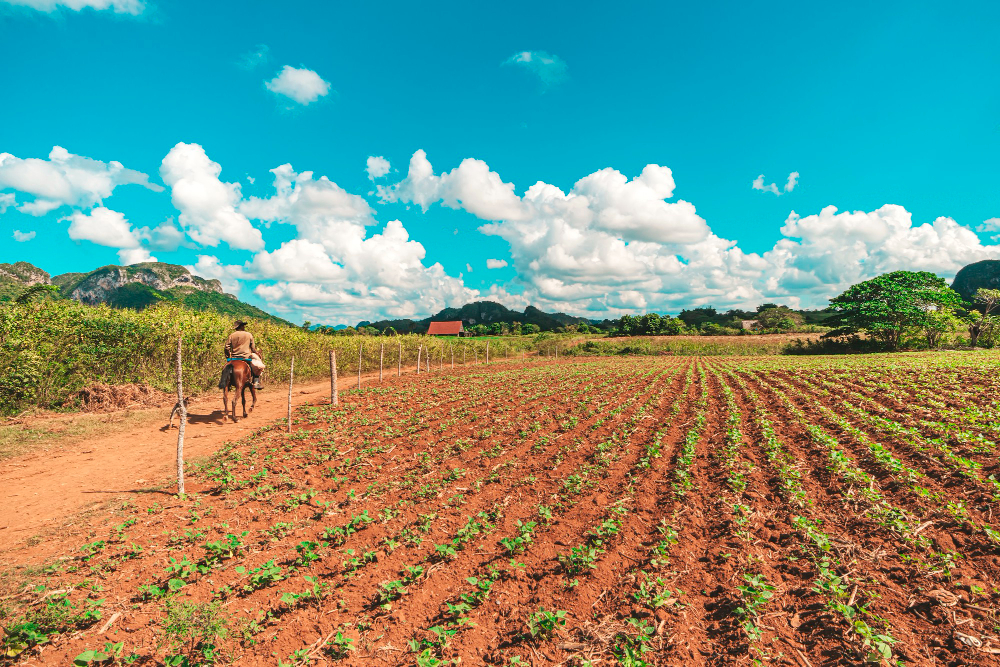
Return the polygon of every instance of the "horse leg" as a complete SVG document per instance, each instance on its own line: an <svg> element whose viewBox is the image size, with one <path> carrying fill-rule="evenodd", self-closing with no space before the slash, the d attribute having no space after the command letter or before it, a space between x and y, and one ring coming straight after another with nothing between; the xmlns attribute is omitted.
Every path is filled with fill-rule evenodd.
<svg viewBox="0 0 1000 667"><path fill-rule="evenodd" d="M227 419L228 419L229 415L229 404L228 395L229 393L228 386L223 389L224 420L224 424Z"/></svg>
<svg viewBox="0 0 1000 667"><path fill-rule="evenodd" d="M246 406L246 390L248 385L244 384L241 390L241 396L243 412L243 419L248 417Z"/></svg>
<svg viewBox="0 0 1000 667"><path fill-rule="evenodd" d="M256 390L252 382L249 386L252 398L252 403L250 408L250 412L252 413L257 401Z"/></svg>

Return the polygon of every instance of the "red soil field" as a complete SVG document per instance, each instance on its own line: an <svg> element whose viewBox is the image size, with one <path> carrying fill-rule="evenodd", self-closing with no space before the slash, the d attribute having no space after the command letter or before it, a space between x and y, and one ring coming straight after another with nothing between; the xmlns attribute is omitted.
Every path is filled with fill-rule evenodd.
<svg viewBox="0 0 1000 667"><path fill-rule="evenodd" d="M1000 651L997 621L1000 579L1000 531L995 520L998 421L994 357L972 354L833 358L615 358L482 366L395 378L343 393L338 407L323 400L297 408L293 434L278 421L245 435L188 470L195 492L182 499L165 493L132 493L127 504L79 521L88 533L48 534L41 544L8 549L1 608L4 663L69 665L80 655L84 664L405 665L559 665L747 665L994 664Z"/></svg>

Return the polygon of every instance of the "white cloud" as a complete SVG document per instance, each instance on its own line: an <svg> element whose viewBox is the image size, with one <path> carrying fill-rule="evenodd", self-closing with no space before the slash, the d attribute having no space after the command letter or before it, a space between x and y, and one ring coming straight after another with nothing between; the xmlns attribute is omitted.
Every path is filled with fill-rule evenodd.
<svg viewBox="0 0 1000 667"><path fill-rule="evenodd" d="M100 11L109 9L116 13L121 14L139 15L145 10L145 3L141 0L0 0L9 4L28 7L45 12L53 12L59 9L78 11L88 8Z"/></svg>
<svg viewBox="0 0 1000 667"><path fill-rule="evenodd" d="M119 249L118 254L120 264L124 266L147 262L154 262L158 261L156 257L152 255L146 248L137 248Z"/></svg>
<svg viewBox="0 0 1000 667"><path fill-rule="evenodd" d="M173 218L169 218L153 228L147 227L143 227L136 230L137 237L144 243L155 249L169 251L173 251L180 247L184 240L184 234L174 223Z"/></svg>
<svg viewBox="0 0 1000 667"><path fill-rule="evenodd" d="M466 264L466 270L469 272L473 272L473 268L472 268L471 264L467 263Z"/></svg>
<svg viewBox="0 0 1000 667"><path fill-rule="evenodd" d="M760 174L752 183L752 189L761 191L770 192L778 196L784 193L789 193L793 191L798 182L799 172L791 172L788 177L785 185L783 191L774 183L764 184L764 175Z"/></svg>
<svg viewBox="0 0 1000 667"><path fill-rule="evenodd" d="M71 221L68 232L70 238L77 241L89 241L100 245L122 249L133 249L139 247L140 241L123 213L102 207L96 207L89 214L81 212L75 212L65 219Z"/></svg>
<svg viewBox="0 0 1000 667"><path fill-rule="evenodd" d="M501 64L518 66L530 72L537 77L543 91L562 82L567 78L568 70L566 63L558 56L541 51L524 51L513 54Z"/></svg>
<svg viewBox="0 0 1000 667"><path fill-rule="evenodd" d="M0 153L0 189L7 188L34 195L35 201L22 204L18 210L33 215L42 215L63 205L85 208L99 204L104 199L110 196L116 187L127 184L137 184L157 192L164 190L161 186L150 183L147 174L126 168L118 161L105 162L69 153L65 148L54 146L47 159L31 158L22 159L7 153Z"/></svg>
<svg viewBox="0 0 1000 667"><path fill-rule="evenodd" d="M42 216L64 205L58 201L54 201L43 199L36 199L32 201L24 203L17 207L20 212L37 217Z"/></svg>
<svg viewBox="0 0 1000 667"><path fill-rule="evenodd" d="M31 231L26 233L19 230L14 230L12 235L15 241L20 242L26 242L32 240L36 235L36 231Z"/></svg>
<svg viewBox="0 0 1000 667"><path fill-rule="evenodd" d="M223 265L217 257L209 255L198 255L197 262L193 265L186 265L185 268L194 275L207 279L218 279L222 285L224 291L231 294L238 295L241 288L240 280L245 278L243 267L235 265Z"/></svg>
<svg viewBox="0 0 1000 667"><path fill-rule="evenodd" d="M296 68L286 65L276 77L269 81L265 82L265 87L274 93L285 96L302 105L307 105L326 95L330 92L330 83L324 80L314 71L304 68Z"/></svg>
<svg viewBox="0 0 1000 667"><path fill-rule="evenodd" d="M258 285L254 292L276 310L299 308L313 321L419 316L474 299L479 292L465 288L461 280L447 275L440 264L426 265L424 246L412 239L400 221L392 219L380 232L369 235L368 228L376 224L372 209L363 197L349 193L325 176L315 177L312 172L296 173L291 165L285 164L271 170L274 176L274 194L266 198L251 197L239 206L240 212L254 219L293 225L297 236L273 251L258 252L245 267L245 275L277 282Z"/></svg>
<svg viewBox="0 0 1000 667"><path fill-rule="evenodd" d="M160 169L161 177L171 189L172 202L180 212L179 223L193 241L204 246L216 247L221 240L234 249L259 250L264 247L262 235L236 207L241 201L240 183L227 183L220 180L221 166L210 160L201 146L196 144L177 143L163 160Z"/></svg>
<svg viewBox="0 0 1000 667"><path fill-rule="evenodd" d="M486 259L486 265L488 269L497 269L509 266L507 260L492 259Z"/></svg>
<svg viewBox="0 0 1000 667"><path fill-rule="evenodd" d="M390 162L382 156L368 156L366 163L366 171L370 180L374 181L376 179L385 176L390 170Z"/></svg>
<svg viewBox="0 0 1000 667"><path fill-rule="evenodd" d="M735 242L716 236L688 201L665 202L674 195L675 184L669 168L651 164L632 180L612 169L603 169L579 180L568 193L539 181L518 198L511 185L501 207L458 201L434 173L422 152L417 152L404 182L380 189L383 199L418 203L425 209L435 202L464 209L487 221L479 231L508 241L515 275L505 292L544 308L599 314L656 309L664 313L706 304L722 307L751 307L771 300L811 307L820 306L851 284L896 269L930 270L949 277L968 262L1000 255L1000 246L983 246L971 230L946 217L929 224L913 225L910 214L900 206L886 206L872 212L838 213L832 206L811 217L789 216L780 232L785 236L764 254L744 252ZM482 164L482 171L502 184L501 178ZM794 188L797 174L790 174L786 190Z"/></svg>
<svg viewBox="0 0 1000 667"><path fill-rule="evenodd" d="M991 240L996 241L1000 240L1000 234L996 233L1000 231L1000 218L991 218L986 220L975 228L977 232L992 232L991 237L990 235Z"/></svg>
<svg viewBox="0 0 1000 667"><path fill-rule="evenodd" d="M411 158L407 176L403 181L391 186L378 186L379 197L384 202L404 201L420 205L425 211L432 202L439 201L450 208L467 210L480 218L494 220L524 218L526 211L514 190L514 184L503 182L497 173L491 171L484 161L466 158L455 170L436 176L424 150L417 150Z"/></svg>
<svg viewBox="0 0 1000 667"><path fill-rule="evenodd" d="M0 193L0 214L4 213L6 210L8 208L16 205L16 198L15 194L11 193Z"/></svg>

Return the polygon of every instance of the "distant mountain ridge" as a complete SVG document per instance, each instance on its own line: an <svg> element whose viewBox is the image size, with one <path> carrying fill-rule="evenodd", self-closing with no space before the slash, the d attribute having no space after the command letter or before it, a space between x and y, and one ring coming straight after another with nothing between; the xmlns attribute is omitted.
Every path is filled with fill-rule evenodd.
<svg viewBox="0 0 1000 667"><path fill-rule="evenodd" d="M173 302L198 311L213 311L228 315L269 320L290 326L296 325L252 305L241 302L234 296L224 292L220 281L196 276L183 266L156 262L141 263L128 266L109 265L84 273L69 273L53 276L26 261L0 265L0 302L13 300L26 289L37 284L52 285L59 288L58 296L90 305L105 303L113 307L140 310L160 302Z"/></svg>
<svg viewBox="0 0 1000 667"><path fill-rule="evenodd" d="M550 331L562 326L584 323L595 323L595 321L562 313L547 313L533 306L529 306L522 312L509 309L498 302L481 301L467 304L459 308L445 308L433 316L419 320L404 319L396 320L383 320L376 322L361 321L357 327L368 326L381 330L391 327L400 333L421 333L426 331L431 321L452 321L461 320L466 328L480 324L490 324L498 322L510 324L514 322L538 325L542 331Z"/></svg>

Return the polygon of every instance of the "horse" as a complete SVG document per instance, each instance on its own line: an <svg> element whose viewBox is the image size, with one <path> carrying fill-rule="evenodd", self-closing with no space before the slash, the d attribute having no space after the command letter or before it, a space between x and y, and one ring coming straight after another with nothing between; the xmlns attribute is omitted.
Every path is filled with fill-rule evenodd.
<svg viewBox="0 0 1000 667"><path fill-rule="evenodd" d="M257 398L249 361L237 360L228 362L223 370L219 385L223 392L224 413L227 417L231 416L235 424L237 420L236 413L236 393L242 398L243 418L247 418L252 411L256 404ZM252 403L248 412L247 408L245 392L249 387L252 397ZM232 402L229 401L229 392L231 386L235 389Z"/></svg>

